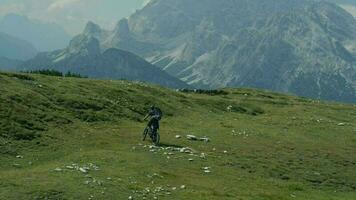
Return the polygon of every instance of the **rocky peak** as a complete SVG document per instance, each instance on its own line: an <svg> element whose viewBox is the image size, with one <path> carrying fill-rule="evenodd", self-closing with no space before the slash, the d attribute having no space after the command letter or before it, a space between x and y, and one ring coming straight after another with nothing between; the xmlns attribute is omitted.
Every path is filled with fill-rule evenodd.
<svg viewBox="0 0 356 200"><path fill-rule="evenodd" d="M93 36L95 37L101 34L102 30L101 30L100 26L90 21L89 21L86 26L84 30L83 34Z"/></svg>
<svg viewBox="0 0 356 200"><path fill-rule="evenodd" d="M67 50L70 54L75 54L75 55L79 54L88 55L96 55L101 53L99 40L95 38L96 37L85 35L86 34L82 34L77 36L72 39Z"/></svg>
<svg viewBox="0 0 356 200"><path fill-rule="evenodd" d="M123 36L121 37L127 36L131 33L130 32L128 21L125 17L124 19L121 19L117 24L114 31L115 31L115 33L119 36Z"/></svg>

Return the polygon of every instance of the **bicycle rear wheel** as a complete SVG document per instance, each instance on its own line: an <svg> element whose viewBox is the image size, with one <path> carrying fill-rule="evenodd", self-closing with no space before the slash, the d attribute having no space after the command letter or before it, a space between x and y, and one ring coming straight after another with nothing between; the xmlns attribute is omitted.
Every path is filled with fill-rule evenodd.
<svg viewBox="0 0 356 200"><path fill-rule="evenodd" d="M152 140L155 145L158 146L160 141L160 135L157 131L156 133Z"/></svg>

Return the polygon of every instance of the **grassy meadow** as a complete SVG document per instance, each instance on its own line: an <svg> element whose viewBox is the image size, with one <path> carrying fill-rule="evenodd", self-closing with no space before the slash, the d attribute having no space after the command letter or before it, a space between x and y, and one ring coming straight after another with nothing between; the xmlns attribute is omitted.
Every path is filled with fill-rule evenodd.
<svg viewBox="0 0 356 200"><path fill-rule="evenodd" d="M136 199L223 200L356 200L356 105L325 102L253 89L225 89L216 94L195 93L190 91L182 92L137 82L67 78L39 75L0 73L0 200L32 199L37 200L53 199L58 200L94 199L105 200ZM149 106L153 104L159 106L164 113L160 129L161 145L157 147L151 145L150 141L142 141L141 134L147 122L142 120ZM187 140L186 135L210 138L209 142Z"/></svg>

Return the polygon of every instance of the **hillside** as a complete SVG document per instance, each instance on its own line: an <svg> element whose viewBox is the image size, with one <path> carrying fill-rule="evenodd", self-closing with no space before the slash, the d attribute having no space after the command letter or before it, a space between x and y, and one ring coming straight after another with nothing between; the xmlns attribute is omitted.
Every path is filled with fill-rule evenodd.
<svg viewBox="0 0 356 200"><path fill-rule="evenodd" d="M0 199L129 199L130 195L134 199L201 199L262 200L273 199L354 200L356 196L356 157L356 106L322 102L264 91L245 89L227 89L210 94L189 92L180 92L136 82L64 78L35 75L0 73L0 93ZM141 133L146 123L142 119L148 106L154 104L159 105L165 114L161 124L161 147L152 147L148 141L141 142ZM188 134L209 138L211 142L192 141L185 139Z"/></svg>
<svg viewBox="0 0 356 200"><path fill-rule="evenodd" d="M185 88L189 87L186 83L170 75L136 55L129 52L113 48L102 51L98 40L94 37L82 34L73 38L67 48L50 52L39 53L36 57L25 62L17 68L24 71L43 69L52 69L66 73L69 71L93 78L108 79L120 79L144 81L161 85L173 88ZM88 27L92 26L89 22Z"/></svg>
<svg viewBox="0 0 356 200"><path fill-rule="evenodd" d="M356 84L354 78L356 74L356 19L349 13L335 4L316 0L267 0L262 2L258 0L201 0L193 2L189 0L152 0L149 4L126 19L121 20L113 31L98 35L93 35L101 41L102 46L109 48L114 47L130 51L140 56L174 76L199 88L242 87L249 87L267 89L275 91L293 93L298 95L327 100L332 100L356 103Z"/></svg>

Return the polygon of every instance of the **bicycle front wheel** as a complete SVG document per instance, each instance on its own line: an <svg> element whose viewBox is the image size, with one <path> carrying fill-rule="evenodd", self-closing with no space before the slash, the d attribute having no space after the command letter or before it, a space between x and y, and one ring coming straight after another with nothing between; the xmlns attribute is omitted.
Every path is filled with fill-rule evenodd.
<svg viewBox="0 0 356 200"><path fill-rule="evenodd" d="M144 142L146 138L148 133L148 127L146 127L143 132L143 140Z"/></svg>

